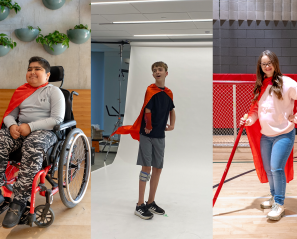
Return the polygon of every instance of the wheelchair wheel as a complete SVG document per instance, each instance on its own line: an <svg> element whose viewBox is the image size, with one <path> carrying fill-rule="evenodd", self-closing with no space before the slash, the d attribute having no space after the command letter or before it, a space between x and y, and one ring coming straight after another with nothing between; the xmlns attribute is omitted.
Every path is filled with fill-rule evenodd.
<svg viewBox="0 0 297 239"><path fill-rule="evenodd" d="M51 177L54 178L55 178L55 175L58 169L59 161L61 154L63 146L64 140L60 141L55 145L55 146L52 153L53 157L53 166L51 170Z"/></svg>
<svg viewBox="0 0 297 239"><path fill-rule="evenodd" d="M67 208L72 208L81 201L87 189L88 184L90 176L91 164L91 152L88 139L81 129L75 128L70 131L65 140L63 146L59 162L58 173L58 177L59 193L62 201Z"/></svg>
<svg viewBox="0 0 297 239"><path fill-rule="evenodd" d="M42 216L45 206L46 205L40 205L35 208L36 220L34 223L39 227L44 228L49 227L53 222L55 217L54 214L53 210L50 208L45 216Z"/></svg>

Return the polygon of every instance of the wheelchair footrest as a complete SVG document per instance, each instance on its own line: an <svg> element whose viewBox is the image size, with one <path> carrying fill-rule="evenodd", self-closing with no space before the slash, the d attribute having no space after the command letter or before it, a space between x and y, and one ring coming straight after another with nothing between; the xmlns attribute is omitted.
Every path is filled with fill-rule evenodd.
<svg viewBox="0 0 297 239"><path fill-rule="evenodd" d="M10 201L11 203L12 199L8 197L5 197L5 201L0 205L0 214L1 214L7 210L9 209Z"/></svg>

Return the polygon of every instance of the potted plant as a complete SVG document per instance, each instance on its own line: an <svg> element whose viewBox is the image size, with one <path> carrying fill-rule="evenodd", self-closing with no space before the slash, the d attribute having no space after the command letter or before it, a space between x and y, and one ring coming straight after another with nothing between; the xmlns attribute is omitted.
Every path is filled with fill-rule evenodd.
<svg viewBox="0 0 297 239"><path fill-rule="evenodd" d="M0 15L0 21L4 20L8 16L11 9L14 9L16 13L21 10L21 8L18 4L18 3L15 2L13 5L11 2L13 0L0 0L0 10L1 8Z"/></svg>
<svg viewBox="0 0 297 239"><path fill-rule="evenodd" d="M75 26L74 29L69 29L67 32L67 34L71 42L73 42L77 44L81 44L84 43L90 38L91 34L91 29L89 30L87 25L80 24Z"/></svg>
<svg viewBox="0 0 297 239"><path fill-rule="evenodd" d="M2 33L0 33L0 57L6 55L9 51L15 47L16 47L17 43L15 42L10 38L8 38L6 34Z"/></svg>
<svg viewBox="0 0 297 239"><path fill-rule="evenodd" d="M60 8L64 5L65 1L66 0L42 0L43 3L45 7L49 8L47 9L55 10Z"/></svg>
<svg viewBox="0 0 297 239"><path fill-rule="evenodd" d="M39 34L41 31L41 30L37 25L37 28L31 27L33 26L29 26L26 28L15 29L15 33L16 37L22 41L27 42L33 41Z"/></svg>
<svg viewBox="0 0 297 239"><path fill-rule="evenodd" d="M54 55L58 55L62 53L68 48L69 48L69 39L66 34L62 33L58 32L60 31L55 31L52 33L47 34L49 35L44 36L41 34L40 33L36 39L37 44L38 43L41 43L46 51L50 54Z"/></svg>

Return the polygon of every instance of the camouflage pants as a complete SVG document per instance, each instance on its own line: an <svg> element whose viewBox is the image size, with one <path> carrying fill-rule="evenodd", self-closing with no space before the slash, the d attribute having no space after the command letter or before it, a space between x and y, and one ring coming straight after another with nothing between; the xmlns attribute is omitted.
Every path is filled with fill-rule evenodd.
<svg viewBox="0 0 297 239"><path fill-rule="evenodd" d="M13 139L10 134L9 129L5 128L0 130L0 187L4 185L3 177L8 163L9 158L9 154L14 151L21 147L22 155L21 163L18 175L18 179L13 188L14 195L14 199L22 203L26 203L31 195L32 186L33 180L37 172L41 170L43 161L46 156L46 152L51 146L57 142L57 137L53 132L46 130L40 130L34 131L25 137L22 136L17 139Z"/></svg>

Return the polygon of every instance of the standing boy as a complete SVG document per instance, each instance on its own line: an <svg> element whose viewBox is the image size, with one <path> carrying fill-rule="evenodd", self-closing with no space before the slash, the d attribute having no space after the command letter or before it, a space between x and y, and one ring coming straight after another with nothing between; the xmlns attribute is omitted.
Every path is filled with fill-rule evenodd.
<svg viewBox="0 0 297 239"><path fill-rule="evenodd" d="M132 138L140 141L137 164L142 166L139 178L139 197L135 212L136 215L143 219L150 219L153 217L153 213L162 215L166 212L155 204L155 196L161 172L163 167L163 163L165 144L165 131L170 131L174 129L175 121L175 114L173 100L173 95L170 89L165 86L165 79L168 74L168 67L166 63L162 62L155 62L152 66L153 77L155 78L155 84L151 84L147 89L143 106L140 115L132 126L122 126L112 134L131 134ZM148 201L144 205L144 196L146 184L150 179L150 189ZM170 125L167 124L168 118L170 114ZM150 174L152 168L152 176Z"/></svg>
<svg viewBox="0 0 297 239"><path fill-rule="evenodd" d="M139 183L139 199L136 207L135 214L136 215L143 219L149 219L153 217L153 213L162 215L166 212L155 203L155 196L161 172L163 167L163 163L165 144L165 131L170 131L174 129L175 121L175 114L172 93L165 85L165 79L168 74L168 67L166 63L162 62L157 62L152 65L153 76L155 79L155 84L161 91L153 95L145 107L140 130L140 140L137 164L142 166ZM144 205L144 196L146 184L150 179L150 189L148 201ZM170 115L170 125L167 124L169 113ZM152 170L152 175L150 176L151 168Z"/></svg>

